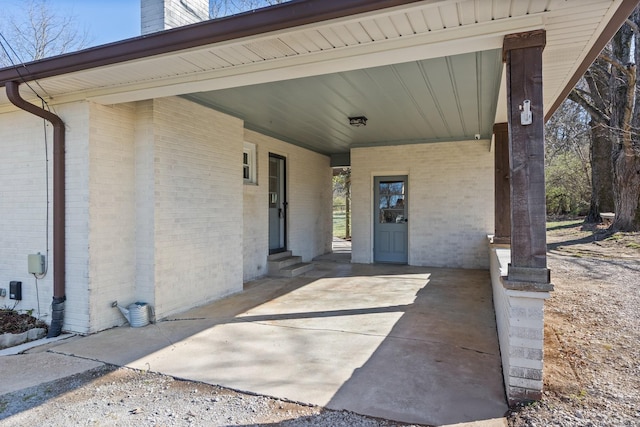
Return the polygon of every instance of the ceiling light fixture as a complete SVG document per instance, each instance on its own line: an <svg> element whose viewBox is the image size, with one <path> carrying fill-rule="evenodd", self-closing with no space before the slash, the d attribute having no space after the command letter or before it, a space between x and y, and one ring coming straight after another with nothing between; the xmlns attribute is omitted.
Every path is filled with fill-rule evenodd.
<svg viewBox="0 0 640 427"><path fill-rule="evenodd" d="M356 117L349 117L349 123L351 126L358 127L366 126L367 118L364 116L360 116Z"/></svg>

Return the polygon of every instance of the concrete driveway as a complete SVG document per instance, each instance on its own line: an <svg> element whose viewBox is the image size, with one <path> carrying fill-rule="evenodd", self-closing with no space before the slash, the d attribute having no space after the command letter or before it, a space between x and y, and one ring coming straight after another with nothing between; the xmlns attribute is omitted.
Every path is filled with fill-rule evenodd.
<svg viewBox="0 0 640 427"><path fill-rule="evenodd" d="M245 292L142 328L120 327L57 346L52 351L134 368L151 370L181 378L219 385L239 390L404 422L439 425L502 417L507 410L488 271L443 269L319 262L314 271L295 279L264 279L246 284Z"/></svg>

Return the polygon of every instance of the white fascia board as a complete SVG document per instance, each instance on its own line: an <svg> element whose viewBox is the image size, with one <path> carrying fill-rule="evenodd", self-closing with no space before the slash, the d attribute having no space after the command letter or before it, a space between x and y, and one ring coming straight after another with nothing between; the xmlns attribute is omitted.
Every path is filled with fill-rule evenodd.
<svg viewBox="0 0 640 427"><path fill-rule="evenodd" d="M230 88L354 70L494 49L502 49L504 35L511 33L529 31L544 28L544 15L537 14L448 29L412 36L337 49L234 67L226 69L203 72L187 76L174 77L117 87L106 88L86 95L89 100L103 104L113 104L154 98Z"/></svg>
<svg viewBox="0 0 640 427"><path fill-rule="evenodd" d="M575 74L587 55L594 45L614 15L621 5L623 0L612 0L609 8L607 12L601 20L597 28L593 33L592 37L585 45L585 47L581 53L579 59L575 61L572 68L567 71L566 76L562 84L559 84L556 92L551 95L550 99L544 106L545 117L555 100L560 96L560 94L567 85L570 80Z"/></svg>

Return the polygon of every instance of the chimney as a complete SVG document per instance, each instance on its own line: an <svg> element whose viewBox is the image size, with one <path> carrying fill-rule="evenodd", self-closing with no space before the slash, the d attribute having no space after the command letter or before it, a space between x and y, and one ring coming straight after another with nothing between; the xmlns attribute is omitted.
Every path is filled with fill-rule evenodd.
<svg viewBox="0 0 640 427"><path fill-rule="evenodd" d="M209 19L209 0L141 0L141 34L144 35L164 30L178 27L203 21Z"/></svg>

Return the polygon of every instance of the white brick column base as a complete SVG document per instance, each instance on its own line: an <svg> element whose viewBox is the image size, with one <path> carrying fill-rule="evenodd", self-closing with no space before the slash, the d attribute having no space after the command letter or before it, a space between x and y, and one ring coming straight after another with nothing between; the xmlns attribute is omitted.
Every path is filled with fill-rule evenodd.
<svg viewBox="0 0 640 427"><path fill-rule="evenodd" d="M490 266L495 310L503 369L503 373L507 398L510 405L524 401L541 399L543 385L544 301L551 296L548 291L527 291L506 289L503 279L507 277L507 267L510 261L510 249L504 245L491 245L490 256Z"/></svg>

